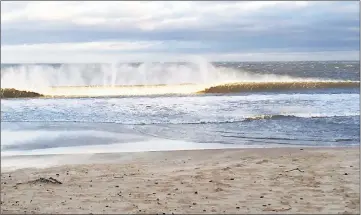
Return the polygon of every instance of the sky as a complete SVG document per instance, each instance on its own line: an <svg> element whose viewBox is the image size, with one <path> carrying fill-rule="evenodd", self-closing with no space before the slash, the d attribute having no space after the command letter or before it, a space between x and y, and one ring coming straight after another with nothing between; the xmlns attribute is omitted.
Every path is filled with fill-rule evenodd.
<svg viewBox="0 0 361 215"><path fill-rule="evenodd" d="M1 2L1 63L86 63L119 62L170 61L185 61L193 59L205 59L211 61L273 61L314 60L359 60L360 38L359 1L277 1L200 1L196 2L178 1L163 1L144 2L128 1L122 2L116 1L86 2L76 1L14 2Z"/></svg>

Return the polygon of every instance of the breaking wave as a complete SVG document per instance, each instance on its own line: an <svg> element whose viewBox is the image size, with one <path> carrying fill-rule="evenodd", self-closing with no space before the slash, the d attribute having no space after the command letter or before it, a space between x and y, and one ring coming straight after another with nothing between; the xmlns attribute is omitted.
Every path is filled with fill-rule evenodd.
<svg viewBox="0 0 361 215"><path fill-rule="evenodd" d="M359 87L359 81L335 81L306 78L299 78L270 74L256 74L239 69L235 69L223 67L217 67L205 61L197 61L199 62L181 63L153 63L131 64L71 64L49 65L13 65L1 67L1 84L2 88L13 88L20 91L27 91L42 94L46 96L65 97L121 96L134 95L153 95L176 94L255 92L258 91L276 91L324 88L340 88Z"/></svg>
<svg viewBox="0 0 361 215"><path fill-rule="evenodd" d="M0 90L0 98L17 98L34 97L39 97L44 96L40 94L35 92L29 91L25 91L19 90L12 88L5 88Z"/></svg>
<svg viewBox="0 0 361 215"><path fill-rule="evenodd" d="M37 95L41 94L52 97L85 97L108 96L130 96L153 95L168 95L191 94L220 94L246 92L263 92L280 91L299 90L341 88L358 88L361 84L357 81L301 81L297 82L255 82L229 83L216 85L196 84L161 85L148 85L118 86L80 86L58 87L51 87L35 92L26 92L30 95ZM17 91L13 89L8 89L11 91ZM18 94L10 94L14 96Z"/></svg>
<svg viewBox="0 0 361 215"><path fill-rule="evenodd" d="M290 90L311 89L315 89L338 88L350 88L359 87L360 83L357 81L299 81L295 82L253 82L233 83L223 84L215 86L209 87L199 92L202 93L226 93L247 92L256 92L279 91Z"/></svg>
<svg viewBox="0 0 361 215"><path fill-rule="evenodd" d="M1 84L3 88L12 88L30 90L36 91L45 88L63 86L109 86L132 85L174 85L186 83L199 84L205 84L223 82L233 82L236 80L247 80L276 79L280 77L271 75L268 76L256 75L243 71L222 67L215 67L214 65L204 61L197 62L183 63L149 63L133 64L129 63L125 64L71 64L49 65L18 65L2 66L1 71ZM287 76L282 78L289 79Z"/></svg>
<svg viewBox="0 0 361 215"><path fill-rule="evenodd" d="M243 122L249 122L261 120L271 120L294 119L315 119L335 117L357 117L360 115L356 113L350 113L348 114L335 115L333 114L297 114L293 115L291 114L271 114L250 116L244 117L240 117L236 119L224 120L210 120L188 121L175 121L169 122L155 121L143 122L129 123L122 121L87 121L67 120L61 121L55 120L50 123L73 123L108 124L133 125L145 125L143 126L152 125L190 125L213 124L227 124ZM17 121L9 120L11 121L6 120L2 120L2 122L21 123L43 123L49 121L37 120L25 120Z"/></svg>

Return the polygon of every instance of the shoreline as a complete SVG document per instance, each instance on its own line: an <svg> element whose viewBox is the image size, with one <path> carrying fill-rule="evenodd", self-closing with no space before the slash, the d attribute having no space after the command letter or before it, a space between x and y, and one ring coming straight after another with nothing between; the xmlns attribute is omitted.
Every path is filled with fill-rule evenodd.
<svg viewBox="0 0 361 215"><path fill-rule="evenodd" d="M249 147L242 147L208 148L200 148L178 149L153 150L135 151L119 151L111 152L107 151L101 152L96 152L80 153L76 151L72 153L50 153L44 154L40 153L30 154L1 154L1 160L3 161L1 165L2 172L8 172L15 171L21 169L27 169L31 168L36 169L41 169L67 165L97 164L98 163L117 163L122 161L113 158L117 157L119 158L130 157L135 157L143 155L147 153L150 155L154 153L185 153L193 151L202 151L206 153L208 152L217 151L222 150L220 151L249 150L260 150L260 151L269 149L282 151L287 150L299 149L301 150L306 149L319 150L323 150L327 149L336 150L359 148L359 145L339 146L320 146L298 145L290 145L286 146L280 145L256 145ZM34 165L31 166L27 163L29 166L21 167L2 165L5 163L19 160L20 159L37 160L46 161L43 159L54 159L58 161L57 163L63 163L61 164L53 164L45 166L45 165L40 166Z"/></svg>
<svg viewBox="0 0 361 215"><path fill-rule="evenodd" d="M360 210L359 146L352 147L337 147L257 148L188 150L122 153L103 153L90 156L87 163L79 164L69 164L39 169L30 168L1 173L1 213L139 213L149 214L154 213L205 213L244 213L338 213L359 214ZM51 178L61 181L61 185L43 179Z"/></svg>

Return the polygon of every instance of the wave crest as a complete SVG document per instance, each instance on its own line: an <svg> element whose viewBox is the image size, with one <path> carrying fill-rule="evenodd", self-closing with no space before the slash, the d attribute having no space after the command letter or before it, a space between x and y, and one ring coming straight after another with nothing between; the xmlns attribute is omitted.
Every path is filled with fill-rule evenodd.
<svg viewBox="0 0 361 215"><path fill-rule="evenodd" d="M220 94L246 92L267 92L297 90L320 89L343 88L355 88L360 86L359 81L298 81L294 82L243 82L220 84L182 84L168 85L164 84L150 85L131 85L109 86L103 86L99 85L91 86L65 86L49 87L36 92L16 90L17 89L4 89L10 97L36 97L44 95L44 96L57 97L85 97L118 96L133 96L156 95L169 95L192 94Z"/></svg>
<svg viewBox="0 0 361 215"><path fill-rule="evenodd" d="M337 88L350 88L359 87L360 83L357 81L299 81L295 82L251 82L235 83L231 83L213 86L205 89L198 93L227 93L248 92L256 92L279 91L290 90L313 89Z"/></svg>
<svg viewBox="0 0 361 215"><path fill-rule="evenodd" d="M210 120L188 121L182 121L164 122L160 121L140 122L130 123L122 121L84 121L70 120L58 121L60 120L51 121L51 123L79 123L102 124L108 124L131 125L141 125L145 126L152 125L184 125L217 124L228 124L235 123L248 122L260 120L268 120L291 119L293 118L298 119L314 119L336 117L358 117L360 114L354 113L355 114L350 114L332 115L328 114L322 115L318 115L313 114L309 115L305 115L279 114L272 114L258 115L247 117L235 119L223 120ZM19 123L43 123L49 121L37 120L28 120L20 121L6 120L2 120L2 122Z"/></svg>
<svg viewBox="0 0 361 215"><path fill-rule="evenodd" d="M44 95L35 92L29 91L25 91L19 90L12 88L4 88L6 89L1 89L0 94L0 98L17 98L34 97L40 97Z"/></svg>

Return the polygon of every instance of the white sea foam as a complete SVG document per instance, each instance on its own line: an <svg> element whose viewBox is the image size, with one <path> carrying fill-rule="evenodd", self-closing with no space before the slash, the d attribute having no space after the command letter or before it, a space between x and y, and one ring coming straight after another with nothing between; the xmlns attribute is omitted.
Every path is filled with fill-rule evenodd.
<svg viewBox="0 0 361 215"><path fill-rule="evenodd" d="M5 66L1 68L1 84L2 88L15 88L21 90L43 91L49 87L54 86L91 86L95 85L102 86L129 85L149 85L162 84L171 85L183 83L205 84L224 83L242 81L283 81L306 80L304 79L270 74L264 75L250 73L244 70L213 66L212 64L202 60L181 64L158 63L126 64L74 64L50 65L23 65Z"/></svg>

